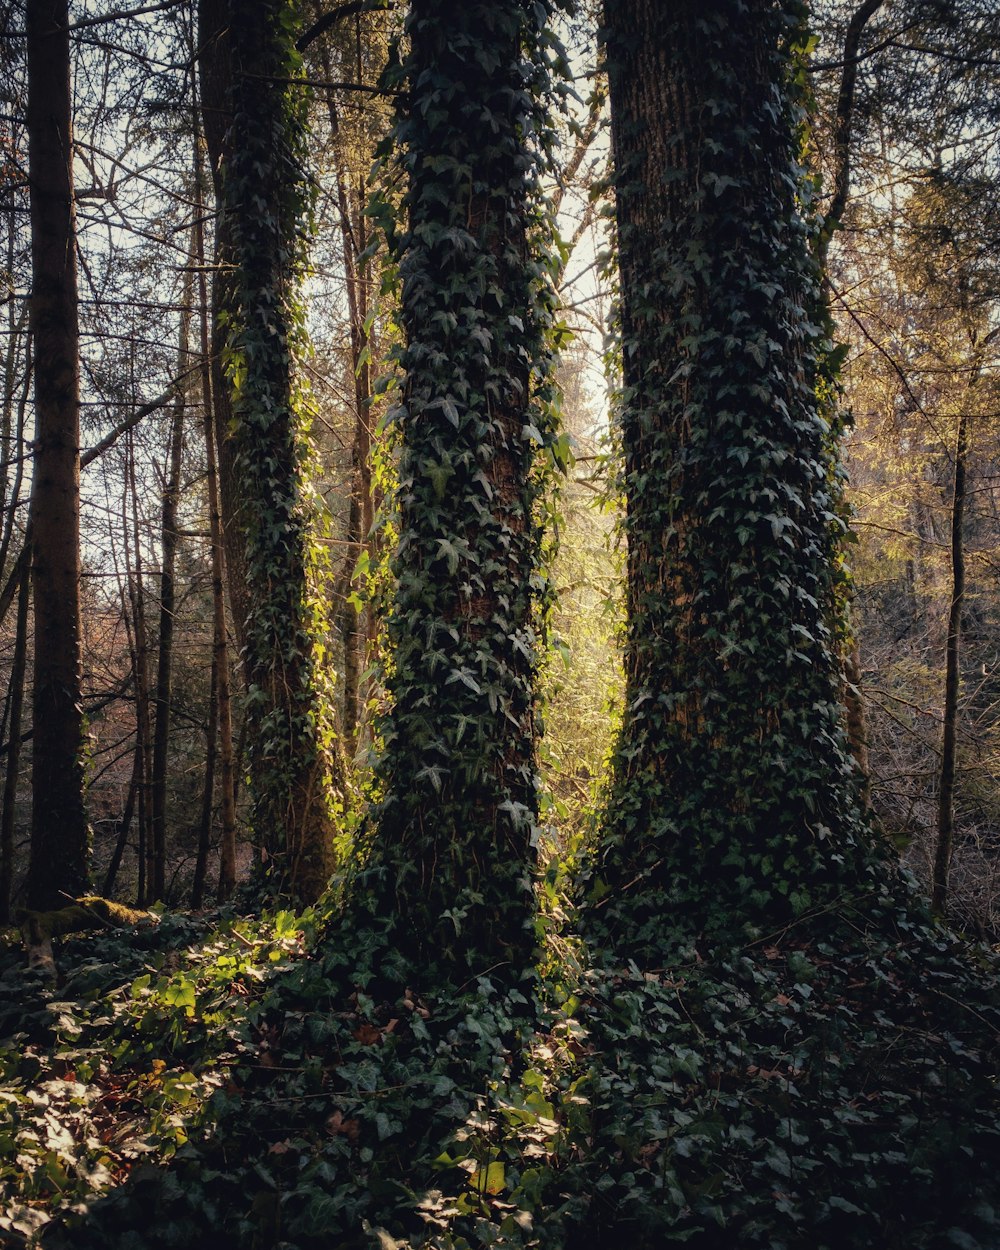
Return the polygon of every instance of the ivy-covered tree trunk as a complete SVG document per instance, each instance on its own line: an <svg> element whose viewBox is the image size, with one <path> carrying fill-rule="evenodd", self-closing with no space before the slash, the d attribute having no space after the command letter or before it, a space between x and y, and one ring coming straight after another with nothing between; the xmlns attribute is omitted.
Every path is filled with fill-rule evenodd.
<svg viewBox="0 0 1000 1250"><path fill-rule="evenodd" d="M221 173L221 226L228 241L233 270L223 289L228 303L218 311L225 334L223 364L232 409L235 468L242 505L236 518L245 536L247 611L244 654L248 688L247 713L254 831L267 853L275 888L310 903L325 887L332 865L333 814L344 802L344 783L331 716L332 703L315 650L328 628L310 573L315 571L310 546L307 419L293 363L306 338L298 296L310 211L309 179L304 168L305 98L295 46L295 7L286 0L231 4L229 27L231 74L229 105L232 120Z"/></svg>
<svg viewBox="0 0 1000 1250"><path fill-rule="evenodd" d="M533 250L535 158L526 144L538 130L536 61L541 6L520 0L475 0L460 7L440 0L415 0L408 19L409 54L397 136L408 178L406 232L392 241L400 258L405 384L395 418L401 444L399 471L400 542L394 565L396 588L389 626L393 660L388 680L392 709L385 726L381 775L385 790L371 861L382 875L379 908L401 919L407 951L520 968L532 944L532 863L537 811L536 772L539 563L539 453L554 437L544 401L546 374L543 329L548 308L544 270Z"/></svg>
<svg viewBox="0 0 1000 1250"><path fill-rule="evenodd" d="M83 724L79 520L79 362L68 15L67 0L33 0L25 8L28 79L27 127L29 148L32 283L30 319L35 361L35 427L32 490L32 587L34 604L32 822L28 888L29 906L45 909L61 904L64 893L74 897L87 891L89 836L83 794L85 736Z"/></svg>
<svg viewBox="0 0 1000 1250"><path fill-rule="evenodd" d="M860 814L858 780L845 744L833 638L833 545L839 524L831 491L828 429L817 400L818 354L825 349L818 278L802 213L793 58L803 7L792 0L673 0L605 0L620 259L624 383L620 413L628 539L626 707L591 898L591 919L641 946L678 922L689 932L778 923L867 878L869 836Z"/></svg>

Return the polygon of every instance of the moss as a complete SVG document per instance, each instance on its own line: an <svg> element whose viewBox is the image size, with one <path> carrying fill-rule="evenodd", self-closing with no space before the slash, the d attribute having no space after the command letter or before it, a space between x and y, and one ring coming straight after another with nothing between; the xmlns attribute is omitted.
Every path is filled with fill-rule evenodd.
<svg viewBox="0 0 1000 1250"><path fill-rule="evenodd" d="M18 914L22 936L26 945L36 945L46 940L67 934L103 927L124 928L151 920L150 913L133 909L121 904L96 896L79 897L72 905L59 909L47 911L25 910Z"/></svg>

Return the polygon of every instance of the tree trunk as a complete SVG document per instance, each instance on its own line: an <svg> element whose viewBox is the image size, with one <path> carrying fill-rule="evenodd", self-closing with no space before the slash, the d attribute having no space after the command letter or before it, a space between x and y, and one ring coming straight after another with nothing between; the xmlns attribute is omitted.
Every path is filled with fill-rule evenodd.
<svg viewBox="0 0 1000 1250"><path fill-rule="evenodd" d="M245 657L254 830L267 852L273 888L309 903L324 889L332 866L333 818L345 801L344 777L317 645L325 634L324 605L313 584L307 497L305 414L293 368L304 334L298 302L310 193L304 167L304 101L301 90L287 80L298 72L288 0L257 0L232 6L228 30L231 81L227 109L234 120L221 145L222 200L218 230L232 267L222 289L224 374L232 409L232 434L242 511L235 519L244 529L248 600ZM207 137L211 101L206 90L204 104Z"/></svg>
<svg viewBox="0 0 1000 1250"><path fill-rule="evenodd" d="M213 654L211 671L209 703L206 726L206 754L196 862L192 885L190 905L192 910L199 910L203 904L208 861L211 843L211 833L218 736L218 668L216 658Z"/></svg>
<svg viewBox="0 0 1000 1250"><path fill-rule="evenodd" d="M932 907L936 914L943 916L947 911L948 881L954 838L954 808L956 777L961 650L961 622L965 590L964 520L966 500L966 482L969 441L969 422L968 405L964 404L958 419L955 453L951 526L951 565L952 583L946 647L946 664L936 839L932 879Z"/></svg>
<svg viewBox="0 0 1000 1250"><path fill-rule="evenodd" d="M837 99L833 140L833 164L831 198L817 240L817 250L825 284L824 293L829 300L828 253L834 232L839 227L849 199L851 184L851 150L858 68L861 43L866 27L886 0L862 0L852 15L845 33L842 55L843 65ZM862 800L867 808L870 802L870 776L867 742L868 738L867 715L861 687L861 669L860 650L852 625L851 599L853 587L847 582L838 598L843 673L841 695L845 707L848 744L859 770Z"/></svg>
<svg viewBox="0 0 1000 1250"><path fill-rule="evenodd" d="M778 0L725 0L707 10L695 0L605 0L621 273L621 326L624 379L619 415L625 460L627 563L626 710L595 876L605 894L590 916L636 946L654 945L671 925L698 930L779 922L809 909L815 898L868 880L872 841L862 816L838 704L839 672L829 625L835 615L832 558L837 532L827 431L816 406L819 276L797 205L797 114L790 96L790 11Z"/></svg>
<svg viewBox="0 0 1000 1250"><path fill-rule="evenodd" d="M233 109L232 98L232 32L230 26L230 0L198 0L198 64L202 122L216 203L211 298L211 354L214 436L218 452L217 480L225 548L226 582L238 651L242 656L246 643L246 622L250 608L247 583L247 562L244 507L236 461L237 450L231 397L224 374L223 361L226 337L223 319L234 302L232 219L224 210L223 170L231 158Z"/></svg>
<svg viewBox="0 0 1000 1250"><path fill-rule="evenodd" d="M154 899L166 899L167 774L168 762L175 607L175 574L177 543L177 518L184 436L185 388L181 384L175 397L168 445L168 463L162 498L160 543L161 550L160 599L157 673L154 703L151 792L151 824L153 847L153 867L152 892ZM188 273L184 288L178 346L178 373L183 372L189 351L191 281Z"/></svg>
<svg viewBox="0 0 1000 1250"><path fill-rule="evenodd" d="M385 792L371 858L382 874L377 912L397 915L402 946L416 957L520 970L532 951L532 846L537 835L536 694L540 539L538 453L555 438L549 412L539 400L546 383L546 295L537 279L542 263L529 246L536 169L523 141L539 125L538 106L523 84L543 71L527 62L525 48L536 49L543 6L473 0L460 8L435 0L419 0L411 6L407 87L396 131L410 183L405 198L409 229L397 243L403 280L404 392L399 414L399 547L394 563L396 590L387 632L393 655L381 774Z"/></svg>
<svg viewBox="0 0 1000 1250"><path fill-rule="evenodd" d="M201 364L201 385L212 564L213 638L212 666L217 722L221 814L220 857L218 897L221 902L229 898L236 884L236 812L234 751L232 727L232 700L224 593L225 579L225 557L216 450L217 423L214 418L216 395L210 363L209 307L204 270L205 258L202 199L203 175L200 147L198 143L195 170L197 190L196 262L198 267ZM206 764L206 789L210 789L211 777L215 770Z"/></svg>
<svg viewBox="0 0 1000 1250"><path fill-rule="evenodd" d="M29 906L43 910L87 891L89 834L83 795L83 767L86 746L81 702L82 660L80 605L79 491L79 364L68 13L67 0L31 0L26 7L32 285L30 317L35 358L45 364L35 371L35 450L31 508L34 530L32 576L35 626L33 705L32 833L28 883Z"/></svg>
<svg viewBox="0 0 1000 1250"><path fill-rule="evenodd" d="M352 197L348 167L333 90L327 92L327 109L335 155L338 213L348 306L355 408L355 433L352 451L352 493L344 564L346 576L340 578L345 591L338 621L344 649L343 684L343 736L348 754L353 757L357 748L363 705L361 678L365 660L366 620L371 611L366 607L359 612L349 600L351 578L362 551L368 548L370 557L374 509L371 468L371 345L366 325L368 318L368 275L360 258L367 247L363 197L360 193ZM335 79L328 48L324 41L319 54L326 81ZM360 57L356 77L361 78Z"/></svg>
<svg viewBox="0 0 1000 1250"><path fill-rule="evenodd" d="M2 814L0 818L0 926L10 924L14 857L14 831L21 742L21 727L27 651L27 642L30 593L30 565L25 561L20 580L15 640L11 675L8 740ZM30 534L25 536L26 544L31 541Z"/></svg>
<svg viewBox="0 0 1000 1250"><path fill-rule="evenodd" d="M101 894L106 898L111 898L124 855L135 811L137 797L142 784L143 764L143 744L141 738L137 735L133 758L133 767L125 804L120 821L120 826L114 850L107 869Z"/></svg>
<svg viewBox="0 0 1000 1250"><path fill-rule="evenodd" d="M131 498L132 556L129 552L129 500L123 500L123 530L127 588L132 614L132 659L135 696L137 745L141 758L141 767L138 788L138 861L137 906L142 907L153 901L153 880L150 782L152 774L152 745L149 686L149 646L145 615L145 593L135 480L133 439L131 432L126 437L126 469L127 489Z"/></svg>

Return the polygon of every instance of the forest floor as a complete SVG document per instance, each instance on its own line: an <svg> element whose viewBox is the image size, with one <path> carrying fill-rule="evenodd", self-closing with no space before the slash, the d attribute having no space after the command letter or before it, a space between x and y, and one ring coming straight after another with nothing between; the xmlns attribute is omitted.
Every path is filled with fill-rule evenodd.
<svg viewBox="0 0 1000 1250"><path fill-rule="evenodd" d="M512 986L475 969L458 989L405 979L388 930L348 931L335 913L164 915L156 928L99 932L57 943L58 985L25 969L23 951L11 943L0 952L0 1246L313 1250L322 1247L596 1247L686 1242L697 1247L996 1250L1000 1243L1000 1009L996 954L900 912L892 926L869 924L864 900L847 900L758 941L723 951L683 948L665 967L593 966L580 942L554 930L545 940L543 966Z"/></svg>

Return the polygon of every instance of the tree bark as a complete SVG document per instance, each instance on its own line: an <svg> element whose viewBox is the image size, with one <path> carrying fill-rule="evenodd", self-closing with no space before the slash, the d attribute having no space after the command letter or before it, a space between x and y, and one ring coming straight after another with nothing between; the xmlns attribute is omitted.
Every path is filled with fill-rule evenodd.
<svg viewBox="0 0 1000 1250"><path fill-rule="evenodd" d="M214 654L211 669L209 701L206 725L206 749L201 811L199 820L197 854L192 884L190 905L192 910L199 910L203 904L211 839L212 817L218 741L218 669Z"/></svg>
<svg viewBox="0 0 1000 1250"><path fill-rule="evenodd" d="M220 145L221 202L217 238L224 241L225 280L219 291L225 380L232 409L232 440L242 510L235 519L243 531L248 606L244 643L254 831L268 854L271 888L312 903L326 886L332 866L333 818L346 801L341 750L332 726L319 649L323 605L310 581L313 568L306 501L306 429L294 364L304 334L298 304L310 195L308 178L303 167L305 123L302 94L287 82L297 71L291 30L293 11L287 0L254 0L253 4L230 5L228 24L215 9L216 48L228 36L230 84L226 106L233 120ZM205 75L203 100L209 151L214 152L208 124L215 108L206 88L217 91L219 76Z"/></svg>
<svg viewBox="0 0 1000 1250"><path fill-rule="evenodd" d="M228 899L236 885L236 811L234 751L232 725L232 702L227 629L224 595L225 577L225 556L216 449L216 393L211 366L208 302L204 268L205 252L202 203L203 171L200 146L197 142L195 171L197 191L196 255L198 268L201 387L212 566L214 710L217 716L218 756L221 808L220 856L218 894L220 902ZM211 789L211 774L215 771L206 764L206 791Z"/></svg>
<svg viewBox="0 0 1000 1250"><path fill-rule="evenodd" d="M137 798L142 781L143 765L143 742L137 733L135 748L133 754L133 766L116 842L106 873L101 893L106 898L111 898L124 855L135 812Z"/></svg>
<svg viewBox="0 0 1000 1250"><path fill-rule="evenodd" d="M364 667L368 607L358 611L348 599L353 572L362 551L367 549L371 558L371 534L374 517L371 466L371 346L367 324L369 279L360 259L368 244L362 194L351 195L351 183L334 93L327 91L327 110L334 147L338 213L348 306L355 410L355 432L352 450L352 490L343 575L338 581L346 589L338 620L344 651L343 682L343 736L347 752L352 758L357 748L363 709L361 678ZM321 44L320 59L326 81L334 77L326 42ZM356 75L361 80L360 56Z"/></svg>
<svg viewBox="0 0 1000 1250"><path fill-rule="evenodd" d="M136 489L133 440L130 432L126 442L126 478L128 495L123 501L123 532L126 570L127 592L132 612L132 657L135 698L137 745L141 758L137 799L138 837L138 863L137 906L144 906L153 901L153 870L150 788L152 773L152 742L150 708L149 644L145 612L145 592ZM132 557L129 552L129 530L131 526ZM129 496L131 500L131 518L129 518Z"/></svg>
<svg viewBox="0 0 1000 1250"><path fill-rule="evenodd" d="M35 371L35 455L32 488L34 639L32 829L28 884L29 905L37 909L57 906L66 894L75 897L86 892L89 862L89 832L83 797L83 769L86 746L81 701L82 661L80 606L79 487L79 361L68 14L68 0L29 0L26 10L32 283L30 318L35 358L44 364Z"/></svg>

